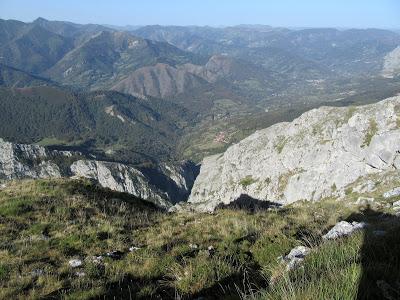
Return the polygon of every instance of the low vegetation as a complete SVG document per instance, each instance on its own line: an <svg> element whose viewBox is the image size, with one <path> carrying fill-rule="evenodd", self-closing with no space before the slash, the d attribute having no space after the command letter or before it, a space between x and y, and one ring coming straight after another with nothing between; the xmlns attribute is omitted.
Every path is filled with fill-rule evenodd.
<svg viewBox="0 0 400 300"><path fill-rule="evenodd" d="M371 145L370 144L372 139L378 131L377 123L376 123L375 119L372 119L372 117L369 121L369 125L362 145L363 147Z"/></svg>
<svg viewBox="0 0 400 300"><path fill-rule="evenodd" d="M216 299L354 299L364 284L368 293L378 296L377 280L391 292L398 278L400 245L398 233L400 226L389 205L397 198L385 200L378 197L373 208L356 205L353 196L346 204L333 198L314 203L299 203L283 208L251 210L220 209L212 214L188 213L166 214L147 203L131 196L102 189L87 181L73 180L39 180L10 182L0 190L0 299L30 299L45 298L86 299L99 298L148 299L155 298L172 299L178 296L184 299L200 297ZM320 237L339 220L367 221L372 226L350 237L325 243ZM299 245L311 247L311 254L304 260L304 266L288 272L277 258ZM82 266L72 267L68 262L73 259L81 260ZM374 235L375 230L385 231L385 235Z"/></svg>
<svg viewBox="0 0 400 300"><path fill-rule="evenodd" d="M243 186L244 187L246 187L256 182L258 180L253 179L252 176L248 176L244 177L244 178L240 180L239 184Z"/></svg>

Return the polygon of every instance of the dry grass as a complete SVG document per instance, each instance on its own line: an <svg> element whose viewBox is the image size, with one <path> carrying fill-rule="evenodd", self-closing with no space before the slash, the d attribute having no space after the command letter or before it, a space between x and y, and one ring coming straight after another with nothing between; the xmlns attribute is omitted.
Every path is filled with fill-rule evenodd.
<svg viewBox="0 0 400 300"><path fill-rule="evenodd" d="M33 299L53 296L68 299L88 299L94 297L111 297L132 299L173 298L179 295L185 298L198 297L258 297L270 299L306 299L312 295L327 296L331 299L346 299L352 295L361 276L360 251L363 241L362 234L341 242L321 243L321 235L339 220L348 218L360 210L356 205L346 205L341 201L330 199L315 203L302 202L279 210L250 212L239 210L220 209L213 214L184 213L168 214L157 211L151 205L125 194L116 193L98 188L87 182L67 180L41 180L10 182L5 190L0 191L0 298ZM277 261L277 257L286 253L293 247L301 244L311 246L315 251L305 260L305 268L290 274L284 272L281 264ZM84 258L103 254L113 250L119 250L125 253L119 261L105 257L101 267L85 259L82 267L73 270L68 264L68 260L77 257ZM139 246L139 250L128 252L129 246ZM75 275L77 271L86 273L82 278ZM340 288L330 288L334 281ZM352 194L350 202L357 196ZM346 288L346 282L352 283Z"/></svg>

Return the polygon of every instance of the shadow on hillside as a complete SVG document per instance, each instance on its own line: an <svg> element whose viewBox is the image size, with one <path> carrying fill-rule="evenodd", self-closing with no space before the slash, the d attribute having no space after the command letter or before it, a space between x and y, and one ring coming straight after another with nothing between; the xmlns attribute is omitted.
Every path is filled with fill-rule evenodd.
<svg viewBox="0 0 400 300"><path fill-rule="evenodd" d="M368 225L364 231L363 244L361 249L360 258L362 268L362 272L358 288L357 299L394 299L400 299L400 218L394 215L378 212L368 207L360 213L355 213L349 216L348 221L366 222Z"/></svg>
<svg viewBox="0 0 400 300"><path fill-rule="evenodd" d="M164 278L153 278L145 279L137 277L131 276L126 276L124 279L118 282L111 283L107 288L107 292L103 295L96 297L90 299L95 300L120 299L173 299L177 299L175 289L168 285L162 284ZM151 297L147 296L149 295L144 296L141 292L144 286L148 286L151 285L156 285L157 289Z"/></svg>
<svg viewBox="0 0 400 300"><path fill-rule="evenodd" d="M168 194L169 197L174 204L187 201L189 196L195 180L200 172L200 165L196 165L195 163L189 161L181 165L185 178L187 186L187 190L178 185L171 177L167 175L158 168L154 167L139 167L140 171L146 176L150 184L157 187L162 191Z"/></svg>
<svg viewBox="0 0 400 300"><path fill-rule="evenodd" d="M144 300L150 299L173 300L173 299L184 300L198 299L211 300L225 299L240 300L241 298L239 290L246 288L241 286L245 283L243 283L243 274L235 273L217 282L213 285L195 294L187 295L180 295L172 286L165 283L165 278L152 278L148 279L138 278L131 276L126 276L122 281L112 283L107 287L107 292L100 296L91 298L91 300L124 299L131 299ZM153 291L152 295L143 295L142 290L145 285L149 286L152 285L158 287ZM259 275L260 273L253 272L248 276L258 276L258 281L262 282L263 278Z"/></svg>
<svg viewBox="0 0 400 300"><path fill-rule="evenodd" d="M250 196L246 194L241 194L240 197L233 201L228 204L220 204L215 208L218 209L227 209L244 210L253 213L259 211L264 211L273 208L280 208L282 205L278 203L264 200L260 200L253 198Z"/></svg>

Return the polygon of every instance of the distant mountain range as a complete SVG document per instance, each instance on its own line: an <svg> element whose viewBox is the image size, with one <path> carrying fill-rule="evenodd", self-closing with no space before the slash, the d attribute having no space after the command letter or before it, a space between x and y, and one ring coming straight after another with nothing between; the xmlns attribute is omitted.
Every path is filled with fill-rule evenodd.
<svg viewBox="0 0 400 300"><path fill-rule="evenodd" d="M109 159L137 162L171 159L182 156L198 159L205 155L224 150L230 144L271 122L286 119L285 115L296 116L308 108L332 102L351 103L347 99L361 95L390 94L400 90L400 62L399 55L400 35L392 31L373 29L360 30L314 29L295 30L261 25L242 25L222 28L187 26L171 26L117 27L93 24L83 25L39 18L31 23L9 20L0 20L0 75L1 97L1 136L15 142L39 142L66 147L78 147L97 152ZM245 122L252 115L257 122ZM29 113L22 110L29 107Z"/></svg>

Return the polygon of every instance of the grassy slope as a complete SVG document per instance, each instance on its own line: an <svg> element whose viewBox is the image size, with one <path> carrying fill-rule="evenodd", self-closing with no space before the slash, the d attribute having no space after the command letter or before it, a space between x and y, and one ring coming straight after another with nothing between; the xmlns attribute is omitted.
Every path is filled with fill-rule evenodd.
<svg viewBox="0 0 400 300"><path fill-rule="evenodd" d="M346 200L348 205L330 198L318 203L302 203L280 210L250 212L245 210L222 209L213 214L163 214L146 203L127 195L100 189L84 181L63 180L13 181L0 191L0 298L27 299L52 297L70 299L88 299L94 297L111 297L133 299L163 298L167 300L181 294L184 298L202 296L206 298L231 299L242 297L268 299L353 299L361 283L369 288L364 290L377 297L380 291L376 286L376 280L381 280L394 287L399 267L399 222L388 214L384 219L380 213L393 213L379 195L390 186L381 186L372 196L376 197L376 204L370 209L354 205L358 195L349 191ZM371 225L365 234L361 232L351 237L326 243L321 243L321 235L340 219L357 220L368 220ZM301 244L311 246L314 251L306 258L304 267L290 273L283 272L283 267L277 262L277 257L288 252L292 247ZM106 257L102 264L98 265L85 258L95 255L102 255L113 250L119 250L125 253L119 261ZM77 269L70 268L67 260L80 257L84 260L83 266ZM377 228L388 230L386 237L374 236L371 232ZM127 251L130 246L139 246L139 250L132 252ZM75 272L84 272L86 276L78 277ZM190 244L198 244L198 249L193 249ZM209 246L213 247L214 251L208 251ZM387 202L399 200L391 198Z"/></svg>

